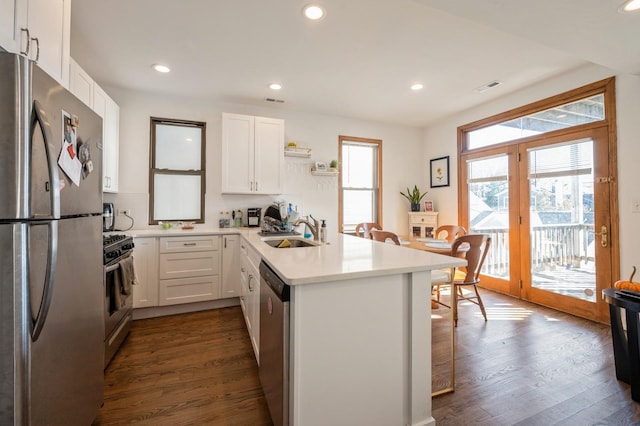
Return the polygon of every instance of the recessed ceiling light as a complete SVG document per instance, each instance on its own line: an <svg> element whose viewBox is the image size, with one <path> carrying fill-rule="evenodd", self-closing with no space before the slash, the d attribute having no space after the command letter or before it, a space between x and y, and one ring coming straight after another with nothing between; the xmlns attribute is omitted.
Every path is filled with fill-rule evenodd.
<svg viewBox="0 0 640 426"><path fill-rule="evenodd" d="M424 87L425 86L421 83L415 83L411 85L410 88L413 91L418 91L423 89Z"/></svg>
<svg viewBox="0 0 640 426"><path fill-rule="evenodd" d="M278 83L270 83L268 87L272 90L278 90L282 89L282 85Z"/></svg>
<svg viewBox="0 0 640 426"><path fill-rule="evenodd" d="M162 73L166 73L170 72L170 68L164 65L160 64L154 64L153 63L152 68L158 72Z"/></svg>
<svg viewBox="0 0 640 426"><path fill-rule="evenodd" d="M303 9L303 13L305 17L311 20L318 20L322 19L325 15L325 11L323 7L317 4L307 4Z"/></svg>
<svg viewBox="0 0 640 426"><path fill-rule="evenodd" d="M627 0L619 7L618 11L622 13L630 12L634 12L635 11L640 10L640 0Z"/></svg>

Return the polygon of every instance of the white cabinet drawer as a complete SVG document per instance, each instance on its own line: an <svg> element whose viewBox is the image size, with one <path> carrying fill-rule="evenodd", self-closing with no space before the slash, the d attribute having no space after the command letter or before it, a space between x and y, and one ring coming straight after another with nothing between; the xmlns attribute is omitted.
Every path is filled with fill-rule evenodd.
<svg viewBox="0 0 640 426"><path fill-rule="evenodd" d="M160 280L159 299L159 305L162 306L213 300L220 298L220 284L219 275L210 276L186 278Z"/></svg>
<svg viewBox="0 0 640 426"><path fill-rule="evenodd" d="M160 279L184 278L214 275L218 275L220 270L219 263L219 252L215 251L201 251L203 252L183 253L165 253L160 255Z"/></svg>
<svg viewBox="0 0 640 426"><path fill-rule="evenodd" d="M169 253L192 252L202 251L206 250L215 251L219 250L220 242L220 236L209 236L205 235L203 236L168 237L160 237L160 253Z"/></svg>

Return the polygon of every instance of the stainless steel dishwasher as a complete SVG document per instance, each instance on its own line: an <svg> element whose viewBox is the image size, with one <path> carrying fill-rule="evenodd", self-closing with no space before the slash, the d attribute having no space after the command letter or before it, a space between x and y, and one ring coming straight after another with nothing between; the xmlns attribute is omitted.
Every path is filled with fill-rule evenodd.
<svg viewBox="0 0 640 426"><path fill-rule="evenodd" d="M287 426L289 422L289 311L290 289L265 262L261 262L259 267L260 275L260 329L259 374L265 396L274 426Z"/></svg>

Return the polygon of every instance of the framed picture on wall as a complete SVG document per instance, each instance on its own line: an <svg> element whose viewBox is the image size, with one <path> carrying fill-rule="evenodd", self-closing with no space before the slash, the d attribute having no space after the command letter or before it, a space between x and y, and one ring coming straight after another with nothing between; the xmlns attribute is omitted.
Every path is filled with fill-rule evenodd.
<svg viewBox="0 0 640 426"><path fill-rule="evenodd" d="M424 211L426 212L430 212L434 211L434 205L432 200L428 200L424 201Z"/></svg>
<svg viewBox="0 0 640 426"><path fill-rule="evenodd" d="M447 187L450 185L449 180L449 156L444 156L446 157L442 157L430 160L430 170L431 188L440 187Z"/></svg>
<svg viewBox="0 0 640 426"><path fill-rule="evenodd" d="M327 167L326 163L322 162L315 162L314 165L314 170L316 171L320 171L322 172L327 171Z"/></svg>

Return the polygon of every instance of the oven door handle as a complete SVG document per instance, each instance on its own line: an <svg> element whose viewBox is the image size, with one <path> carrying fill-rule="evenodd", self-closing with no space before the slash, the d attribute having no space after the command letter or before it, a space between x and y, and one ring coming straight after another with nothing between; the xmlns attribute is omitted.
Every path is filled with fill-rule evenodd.
<svg viewBox="0 0 640 426"><path fill-rule="evenodd" d="M120 266L119 262L115 264L107 267L105 269L105 273L109 273L114 271L118 269Z"/></svg>

